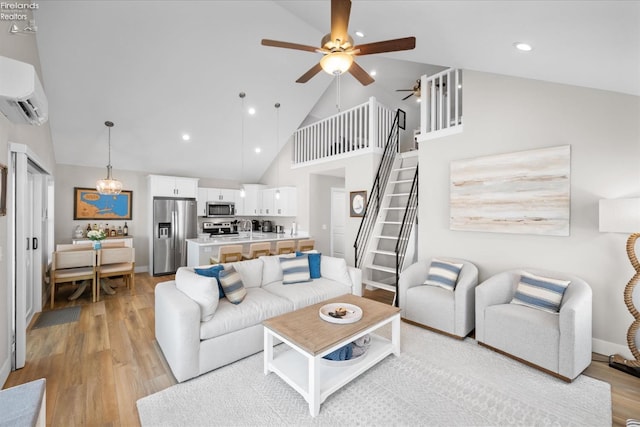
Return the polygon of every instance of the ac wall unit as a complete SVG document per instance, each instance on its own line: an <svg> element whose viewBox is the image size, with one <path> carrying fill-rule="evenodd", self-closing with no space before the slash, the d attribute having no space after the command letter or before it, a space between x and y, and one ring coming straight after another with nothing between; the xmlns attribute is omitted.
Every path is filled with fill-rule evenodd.
<svg viewBox="0 0 640 427"><path fill-rule="evenodd" d="M33 65L5 57L0 56L0 110L12 123L21 124L41 125L48 120L48 101Z"/></svg>

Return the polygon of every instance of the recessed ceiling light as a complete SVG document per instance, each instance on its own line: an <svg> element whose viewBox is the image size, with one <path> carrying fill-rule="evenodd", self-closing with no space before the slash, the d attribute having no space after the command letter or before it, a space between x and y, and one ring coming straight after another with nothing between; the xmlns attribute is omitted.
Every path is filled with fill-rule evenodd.
<svg viewBox="0 0 640 427"><path fill-rule="evenodd" d="M256 109L252 107L251 106L248 110L248 112L250 115L254 115L256 113Z"/></svg>
<svg viewBox="0 0 640 427"><path fill-rule="evenodd" d="M185 141L189 141L190 139L190 135L185 133L185 134L182 135L182 140Z"/></svg>
<svg viewBox="0 0 640 427"><path fill-rule="evenodd" d="M515 48L521 51L530 51L533 49L531 45L527 43L521 42L517 42L513 44Z"/></svg>
<svg viewBox="0 0 640 427"><path fill-rule="evenodd" d="M365 36L363 32L361 31L357 31L356 30L355 35L361 38L363 38Z"/></svg>
<svg viewBox="0 0 640 427"><path fill-rule="evenodd" d="M261 152L261 148L260 147L256 147L255 149L255 153L258 154Z"/></svg>
<svg viewBox="0 0 640 427"><path fill-rule="evenodd" d="M370 73L371 76L375 76L377 75L377 71L376 70L372 70Z"/></svg>

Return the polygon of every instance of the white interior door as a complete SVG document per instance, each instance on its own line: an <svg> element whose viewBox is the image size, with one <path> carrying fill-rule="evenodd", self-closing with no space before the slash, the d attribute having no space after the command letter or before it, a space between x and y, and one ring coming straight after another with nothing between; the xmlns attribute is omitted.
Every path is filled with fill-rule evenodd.
<svg viewBox="0 0 640 427"><path fill-rule="evenodd" d="M34 314L42 310L43 270L46 257L42 251L43 236L47 235L47 223L46 214L48 187L47 172L39 166L40 163L27 147L19 144L11 144L11 208L11 233L13 240L11 255L10 277L12 281L12 334L13 338L12 349L12 369L18 369L24 366L26 358L26 329ZM48 239L44 237L45 246Z"/></svg>
<svg viewBox="0 0 640 427"><path fill-rule="evenodd" d="M345 236L347 204L345 188L331 188L331 256L342 258L345 258L346 246Z"/></svg>

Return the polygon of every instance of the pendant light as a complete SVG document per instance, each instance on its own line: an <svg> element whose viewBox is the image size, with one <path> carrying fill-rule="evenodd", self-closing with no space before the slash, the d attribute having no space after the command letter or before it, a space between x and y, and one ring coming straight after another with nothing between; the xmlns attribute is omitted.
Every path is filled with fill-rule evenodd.
<svg viewBox="0 0 640 427"><path fill-rule="evenodd" d="M280 195L279 182L279 158L278 160L279 152L278 150L279 146L279 113L280 103L276 102L274 106L276 109L276 148L275 152L276 156L276 184L277 188L275 194L275 199L280 199L281 193Z"/></svg>
<svg viewBox="0 0 640 427"><path fill-rule="evenodd" d="M241 154L240 152L241 160L241 181L243 180L244 174L244 99L246 95L244 92L239 92L239 96L241 100ZM240 191L240 197L243 198L247 195L246 194L244 187Z"/></svg>
<svg viewBox="0 0 640 427"><path fill-rule="evenodd" d="M118 195L122 190L122 183L117 180L112 178L112 169L110 156L111 152L111 129L114 125L114 123L110 121L106 121L104 125L108 127L108 154L107 177L103 179L98 180L96 184L96 188L99 194L106 195Z"/></svg>

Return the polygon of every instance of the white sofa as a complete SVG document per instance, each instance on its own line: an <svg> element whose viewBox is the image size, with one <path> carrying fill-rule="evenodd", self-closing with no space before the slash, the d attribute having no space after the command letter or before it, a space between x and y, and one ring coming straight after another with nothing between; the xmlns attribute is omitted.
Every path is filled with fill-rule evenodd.
<svg viewBox="0 0 640 427"><path fill-rule="evenodd" d="M159 283L155 289L155 330L156 338L177 381L182 382L263 350L263 320L332 298L351 293L362 296L362 270L347 266L345 260L322 255L320 266L321 277L308 282L288 284L282 284L283 275L278 256L272 256L230 264L239 272L247 294L243 301L236 305L223 298L218 300L217 284L216 279L197 275L192 268L181 267L176 274L176 280ZM196 290L209 289L205 295L188 296L188 286L195 285ZM203 297L209 306L201 305ZM214 316L208 318L212 311Z"/></svg>

